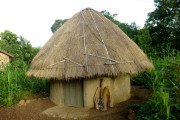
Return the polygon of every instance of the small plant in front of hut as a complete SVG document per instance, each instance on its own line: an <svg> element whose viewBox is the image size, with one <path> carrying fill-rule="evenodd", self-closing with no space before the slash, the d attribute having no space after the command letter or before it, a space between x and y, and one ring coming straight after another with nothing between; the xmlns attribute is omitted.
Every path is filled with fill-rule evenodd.
<svg viewBox="0 0 180 120"><path fill-rule="evenodd" d="M1 89L0 96L0 106L4 106L3 105L7 106L11 106L18 102L19 100L24 98L28 95L32 93L37 93L42 92L42 93L46 92L47 94L49 87L49 82L46 80L38 80L34 78L31 80L25 76L25 74L28 68L28 66L25 62L21 61L19 61L19 62L15 64L9 63L4 69L0 71L0 91Z"/></svg>
<svg viewBox="0 0 180 120"><path fill-rule="evenodd" d="M16 100L18 100L23 97L22 87L18 85L18 76L17 76L19 72L18 73L18 69L14 67L10 64L9 65L4 68L4 69L0 71L0 84L1 82L0 87L1 91L0 98L0 103L1 105L5 105L10 106L14 104Z"/></svg>

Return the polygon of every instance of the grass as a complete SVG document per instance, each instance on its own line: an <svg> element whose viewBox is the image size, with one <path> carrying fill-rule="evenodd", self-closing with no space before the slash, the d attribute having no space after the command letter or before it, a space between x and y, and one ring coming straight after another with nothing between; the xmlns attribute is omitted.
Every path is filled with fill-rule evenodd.
<svg viewBox="0 0 180 120"><path fill-rule="evenodd" d="M154 63L155 69L150 73L143 73L138 76L132 80L133 85L134 84L140 84L150 88L153 90L153 94L151 98L148 101L141 105L132 105L138 110L137 115L137 119L140 120L179 120L180 118L180 114L179 116L180 110L180 60L180 53L178 52L173 52L171 55L168 51L168 54L162 58L160 58L153 60L153 65Z"/></svg>
<svg viewBox="0 0 180 120"><path fill-rule="evenodd" d="M3 69L1 67L0 74L0 91L1 89L0 96L0 106L11 106L15 104L21 99L25 98L29 93L36 93L43 92L47 92L49 88L49 81L45 80L41 80L36 78L31 78L31 79L26 77L25 74L28 69L28 65L23 62L24 61L19 61L18 63L14 64L10 64L6 65Z"/></svg>

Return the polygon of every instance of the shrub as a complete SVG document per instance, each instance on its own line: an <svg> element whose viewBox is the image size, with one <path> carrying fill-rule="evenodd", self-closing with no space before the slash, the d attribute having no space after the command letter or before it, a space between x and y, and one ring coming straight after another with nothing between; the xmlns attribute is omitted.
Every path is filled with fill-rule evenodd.
<svg viewBox="0 0 180 120"><path fill-rule="evenodd" d="M161 58L152 61L155 67L155 69L150 73L144 73L136 77L134 80L137 84L141 80L140 84L147 85L151 88L153 89L153 94L151 98L148 101L141 105L137 105L136 108L140 110L137 113L137 119L140 120L170 120L168 119L176 120L180 119L180 114L179 116L180 110L180 61L180 53L178 52L175 54L170 54Z"/></svg>
<svg viewBox="0 0 180 120"><path fill-rule="evenodd" d="M30 93L47 92L49 89L49 81L45 80L42 80L34 78L31 79L26 77L25 74L28 69L28 65L24 62L22 61L17 62L19 63L13 64L9 64L0 71L0 91L1 89L0 96L0 106L3 105L5 105L10 106L14 104L19 100L26 96L26 91L29 91Z"/></svg>

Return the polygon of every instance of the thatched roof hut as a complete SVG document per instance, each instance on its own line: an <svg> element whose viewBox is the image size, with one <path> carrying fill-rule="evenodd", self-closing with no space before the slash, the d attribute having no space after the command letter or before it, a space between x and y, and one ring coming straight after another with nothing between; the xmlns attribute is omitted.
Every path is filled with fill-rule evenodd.
<svg viewBox="0 0 180 120"><path fill-rule="evenodd" d="M59 81L69 80L72 81L76 81L82 79L85 81L89 81L83 79L88 79L91 81L96 81L91 78L105 77L109 77L108 78L126 75L126 76L133 75L146 70L152 70L153 66L148 59L144 52L123 32L118 26L114 24L100 13L90 8L86 8L76 14L70 19L60 28L59 28L44 46L38 53L33 60L30 68L28 72L27 71L27 76L34 76L34 77L51 79ZM130 90L128 89L128 94L130 94ZM95 82L99 84L98 80ZM59 84L64 82L58 82ZM130 86L128 81L127 84ZM131 88L129 86L127 89ZM83 83L85 87L86 85Z"/></svg>

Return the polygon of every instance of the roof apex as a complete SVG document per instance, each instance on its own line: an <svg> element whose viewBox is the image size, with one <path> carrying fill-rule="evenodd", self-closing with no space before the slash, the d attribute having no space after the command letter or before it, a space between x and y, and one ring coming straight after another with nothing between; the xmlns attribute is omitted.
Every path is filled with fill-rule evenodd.
<svg viewBox="0 0 180 120"><path fill-rule="evenodd" d="M101 76L118 76L122 74L128 74L133 75L146 70L150 70L154 67L149 60L144 52L137 46L135 42L128 37L118 26L113 23L99 12L90 8L85 8L76 14L61 26L45 44L34 58L31 64L29 71L27 72L27 76L31 76L50 79L66 80L70 79L79 78L85 78Z"/></svg>

